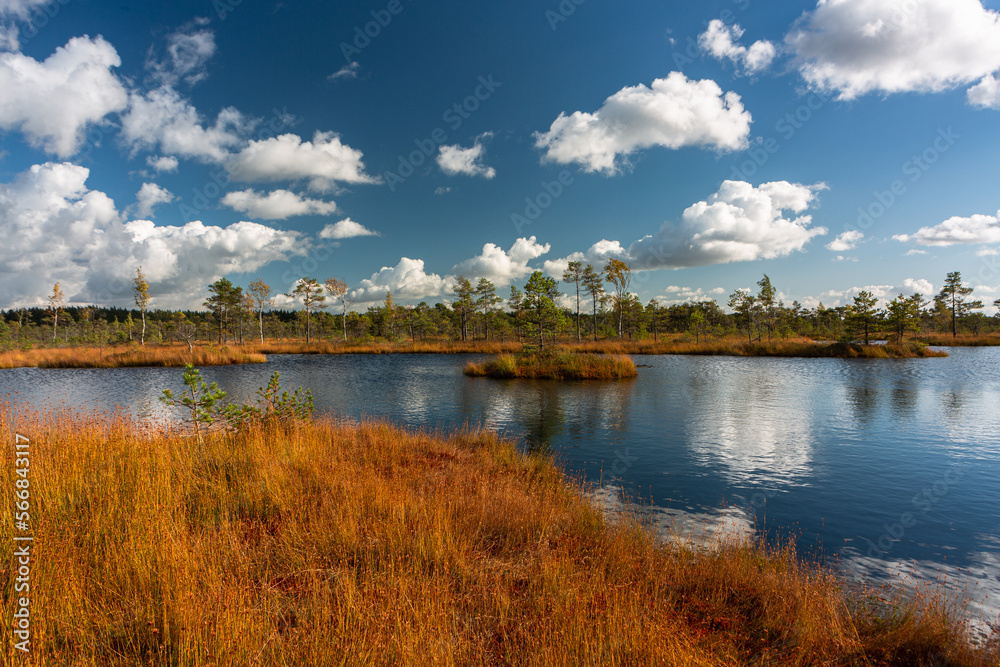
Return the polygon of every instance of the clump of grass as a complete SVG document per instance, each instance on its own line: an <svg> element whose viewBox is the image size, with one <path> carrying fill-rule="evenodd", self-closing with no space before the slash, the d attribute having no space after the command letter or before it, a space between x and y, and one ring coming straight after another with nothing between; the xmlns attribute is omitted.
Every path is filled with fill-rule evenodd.
<svg viewBox="0 0 1000 667"><path fill-rule="evenodd" d="M802 565L790 548L772 549L730 538L707 551L660 544L627 515L612 524L546 457L526 454L492 433L466 430L446 435L405 431L384 423L311 422L260 423L250 430L206 437L203 457L192 456L192 441L164 426L135 423L121 413L37 412L0 403L0 441L14 442L14 428L31 439L31 619L33 664L120 667L143 664L177 665L490 664L894 665L941 664L974 667L998 664L995 650L972 647L960 620L933 598L911 600L890 608L852 602L839 580L814 566ZM0 614L10 620L15 603L12 540L0 540ZM0 485L0 504L12 509L14 484ZM13 480L13 456L0 457L0 477ZM0 624L0 642L12 647L11 623Z"/></svg>
<svg viewBox="0 0 1000 667"><path fill-rule="evenodd" d="M196 346L190 349L185 345L132 345L125 347L99 348L95 347L41 348L24 351L11 351L0 353L0 368L28 367L51 368L109 368L146 366L163 367L182 367L188 364L200 366L258 363L267 362L264 354L239 346Z"/></svg>
<svg viewBox="0 0 1000 667"><path fill-rule="evenodd" d="M580 380L613 380L633 378L637 376L637 370L632 358L622 355L573 354L563 351L544 351L524 353L518 355L506 354L498 355L481 363L469 362L463 372L470 377L489 377L501 379L528 378L537 379Z"/></svg>

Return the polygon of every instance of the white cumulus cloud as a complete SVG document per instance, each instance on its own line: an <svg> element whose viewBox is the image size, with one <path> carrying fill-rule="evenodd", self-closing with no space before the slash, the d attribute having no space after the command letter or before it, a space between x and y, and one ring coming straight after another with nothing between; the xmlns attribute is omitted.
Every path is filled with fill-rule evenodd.
<svg viewBox="0 0 1000 667"><path fill-rule="evenodd" d="M126 108L128 98L125 88L112 71L122 63L113 46L101 38L92 39L85 36L71 39L41 63L20 53L0 53L0 126L2 130L21 130L31 145L63 158L69 157L79 150L88 126L100 122L109 114Z"/></svg>
<svg viewBox="0 0 1000 667"><path fill-rule="evenodd" d="M842 252L853 249L865 237L862 232L855 230L850 230L839 235L832 241L824 246L829 250L837 252Z"/></svg>
<svg viewBox="0 0 1000 667"><path fill-rule="evenodd" d="M602 270L608 259L614 258L628 261L629 257L627 252L618 241L611 241L604 239L594 244L585 252L575 252L566 257L552 260L546 260L543 264L544 273L562 281L570 261L579 261L591 265L598 271Z"/></svg>
<svg viewBox="0 0 1000 667"><path fill-rule="evenodd" d="M375 236L379 236L378 232L369 229L348 217L333 224L326 225L319 233L319 238L339 240L358 237Z"/></svg>
<svg viewBox="0 0 1000 667"><path fill-rule="evenodd" d="M304 141L297 135L289 133L272 138L252 142L226 163L226 168L234 180L250 182L267 182L308 180L310 189L320 192L328 192L334 189L337 183L377 183L378 179L367 174L362 159L363 153L343 143L337 133L316 131L312 141Z"/></svg>
<svg viewBox="0 0 1000 667"><path fill-rule="evenodd" d="M740 67L748 74L755 74L768 68L773 61L777 53L775 45L768 41L762 40L754 42L749 48L737 43L745 31L737 24L728 27L723 21L716 19L711 21L705 32L699 35L698 42L700 48L719 60L728 59Z"/></svg>
<svg viewBox="0 0 1000 667"><path fill-rule="evenodd" d="M27 18L35 8L48 4L52 0L0 0L0 16L10 16L21 19Z"/></svg>
<svg viewBox="0 0 1000 667"><path fill-rule="evenodd" d="M288 190L280 189L267 193L261 193L251 189L229 192L221 200L222 204L255 218L270 220L283 220L289 217L314 214L328 215L337 211L335 202L304 198L297 194Z"/></svg>
<svg viewBox="0 0 1000 667"><path fill-rule="evenodd" d="M143 218L150 216L155 206L173 201L175 197L172 193L156 184L147 182L142 185L136 197L136 202L135 211L137 216Z"/></svg>
<svg viewBox="0 0 1000 667"><path fill-rule="evenodd" d="M177 158L170 156L148 156L146 160L146 164L158 172L170 173L178 170L179 162Z"/></svg>
<svg viewBox="0 0 1000 667"><path fill-rule="evenodd" d="M442 171L447 175L458 175L481 176L487 179L495 178L496 172L494 168L485 165L481 162L485 156L485 145L483 141L492 137L491 131L477 137L473 145L468 148L464 148L459 145L441 145L436 161Z"/></svg>
<svg viewBox="0 0 1000 667"><path fill-rule="evenodd" d="M985 8L979 0L819 0L815 9L802 17L785 37L786 50L793 54L800 74L814 89L837 93L839 99L850 100L867 93L938 92L980 80L1000 70L1000 14ZM987 95L988 83L984 81L985 88L973 96Z"/></svg>
<svg viewBox="0 0 1000 667"><path fill-rule="evenodd" d="M621 159L641 149L657 146L673 149L689 146L701 146L721 150L738 150L746 145L752 119L750 113L744 110L740 97L735 92L725 92L712 80L691 81L680 72L672 72L665 78L654 80L651 86L640 85L624 88L607 99L599 110L593 113L577 111L569 115L561 113L547 132L534 134L536 148L544 150L543 160L562 164L579 163L586 171L612 174L621 169Z"/></svg>
<svg viewBox="0 0 1000 667"><path fill-rule="evenodd" d="M529 238L518 238L507 251L492 243L484 244L481 254L463 261L454 267L453 272L458 275L463 275L471 280L475 278L486 278L498 286L504 286L528 276L537 269L528 266L528 262L550 251L550 244L539 244L534 235Z"/></svg>
<svg viewBox="0 0 1000 667"><path fill-rule="evenodd" d="M982 108L996 109L1000 109L1000 81L992 75L988 75L979 83L969 89L967 93L968 102L972 105Z"/></svg>
<svg viewBox="0 0 1000 667"><path fill-rule="evenodd" d="M921 245L940 246L948 246L958 244L979 244L1000 243L1000 211L995 215L974 215L970 217L963 217L955 216L935 226L921 228L914 234L906 234L894 235L893 239L905 242L914 242Z"/></svg>
<svg viewBox="0 0 1000 667"><path fill-rule="evenodd" d="M175 86L181 81L194 85L207 77L206 63L214 56L216 49L214 31L202 27L208 24L208 19L197 19L189 25L167 36L166 55L158 60L150 56L147 60L146 66L153 77L163 85Z"/></svg>
<svg viewBox="0 0 1000 667"><path fill-rule="evenodd" d="M706 200L694 204L683 212L680 223L665 223L656 234L647 236L634 243L627 249L635 268L648 269L690 267L780 257L802 249L813 237L827 233L824 227L812 227L812 217L803 213L814 204L818 192L826 188L825 184L805 185L782 181L765 183L757 187L743 181L725 181L717 192Z"/></svg>
<svg viewBox="0 0 1000 667"><path fill-rule="evenodd" d="M165 153L212 163L222 163L229 155L231 149L242 143L244 136L252 124L236 108L228 107L221 110L212 126L206 123L193 105L170 86L164 86L145 93L133 93L130 97L129 108L122 120L122 140L135 151L141 148L149 150L158 149Z"/></svg>
<svg viewBox="0 0 1000 667"><path fill-rule="evenodd" d="M356 288L351 291L351 298L358 306L367 303L380 302L384 299L386 292L390 291L395 299L422 299L444 295L450 288L454 279L426 272L424 260L402 257L395 267L383 267L369 278L362 280Z"/></svg>
<svg viewBox="0 0 1000 667"><path fill-rule="evenodd" d="M126 222L106 193L86 188L89 169L68 163L48 163L34 166L0 187L0 272L6 277L0 283L0 302L15 305L42 305L54 282L60 282L70 302L126 305L131 302L131 278L137 266L141 265L151 284L151 292L158 307L200 307L207 285L225 274L253 271L270 262L304 254L308 246L300 233L278 230L250 222L239 222L224 228L192 222L182 226L159 226L145 219Z"/></svg>

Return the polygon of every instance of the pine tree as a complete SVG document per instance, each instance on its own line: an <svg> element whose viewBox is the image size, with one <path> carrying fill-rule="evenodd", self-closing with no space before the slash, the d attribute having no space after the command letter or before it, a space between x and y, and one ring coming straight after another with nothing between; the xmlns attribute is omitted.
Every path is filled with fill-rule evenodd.
<svg viewBox="0 0 1000 667"><path fill-rule="evenodd" d="M461 336L463 341L467 340L469 315L473 312L475 307L473 298L474 290L470 281L463 276L458 276L457 281L453 288L454 294L458 297L451 307L460 314Z"/></svg>
<svg viewBox="0 0 1000 667"><path fill-rule="evenodd" d="M297 282L290 296L301 298L304 306L306 326L306 343L308 344L311 340L311 320L310 315L312 311L317 309L326 308L325 301L322 288L319 284L318 280L310 277L304 277Z"/></svg>
<svg viewBox="0 0 1000 667"><path fill-rule="evenodd" d="M580 309L580 300L581 284L584 279L584 269L581 261L569 261L567 267L567 269L563 276L563 281L575 285L576 297L576 330L578 343L581 342Z"/></svg>
<svg viewBox="0 0 1000 667"><path fill-rule="evenodd" d="M598 340L598 325L597 318L598 306L604 293L604 282L602 274L596 271L592 265L588 264L583 268L582 281L585 291L591 296L593 307L593 333L594 341Z"/></svg>
<svg viewBox="0 0 1000 667"><path fill-rule="evenodd" d="M553 300L558 297L557 283L553 278L546 276L540 271L535 271L530 277L524 289L526 316L529 322L538 326L539 338L539 348L543 347L544 330L557 320L558 311Z"/></svg>
<svg viewBox="0 0 1000 667"><path fill-rule="evenodd" d="M953 337L957 337L957 324L958 320L967 316L974 310L978 310L984 307L983 302L979 300L967 301L966 298L972 294L974 288L963 286L960 272L955 271L947 274L945 285L935 298L936 304L950 313Z"/></svg>

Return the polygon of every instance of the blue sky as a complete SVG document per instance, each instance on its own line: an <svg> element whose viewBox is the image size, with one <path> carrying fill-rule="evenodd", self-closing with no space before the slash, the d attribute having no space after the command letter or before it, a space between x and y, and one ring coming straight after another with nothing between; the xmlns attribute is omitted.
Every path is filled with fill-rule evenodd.
<svg viewBox="0 0 1000 667"><path fill-rule="evenodd" d="M559 277L567 259L625 258L636 271L633 287L643 302L726 297L767 273L789 303L840 305L865 287L883 295L936 292L948 271L959 270L988 304L1000 296L1000 20L997 3L974 0L851 0L773 3L723 0L702 3L574 0L495 4L417 1L254 3L232 0L162 3L84 0L0 0L0 307L41 304L58 280L73 303L130 303L129 280L140 263L150 280L154 307L197 306L208 284L224 275L243 285L261 275L279 293L303 275L344 278L361 308L392 291L397 302L448 300L455 275L490 278L506 292L537 268Z"/></svg>

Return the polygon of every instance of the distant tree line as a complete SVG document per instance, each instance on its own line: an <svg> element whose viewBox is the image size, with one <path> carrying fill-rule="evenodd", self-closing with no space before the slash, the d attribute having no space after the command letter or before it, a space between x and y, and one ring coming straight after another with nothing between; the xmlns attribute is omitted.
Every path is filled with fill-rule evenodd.
<svg viewBox="0 0 1000 667"><path fill-rule="evenodd" d="M973 289L963 284L960 272L949 273L940 292L930 299L921 294L897 295L880 309L876 295L863 290L844 306L804 308L796 301L785 305L767 274L750 290L738 290L728 297L728 313L712 298L665 305L654 299L644 305L630 290L631 270L626 263L612 258L603 268L570 261L561 281L568 286L569 307L559 304L559 282L537 270L522 287L511 285L505 299L489 279L456 278L451 304L399 305L388 291L381 305L369 306L364 313L354 310L346 283L333 277L323 281L307 276L297 281L288 296L301 302L301 310L275 309L272 289L259 277L244 289L224 277L209 285L203 311L155 309L141 266L137 269L133 287L135 308L65 305L65 295L57 282L46 307L0 310L0 349L45 345L113 345L131 342L236 343L271 340L417 341L436 340L518 340L542 345L558 340L653 339L669 334L686 334L697 342L711 337L744 336L749 343L798 336L832 340L902 339L928 333L983 334L1000 330L1000 316L986 317L983 302L972 298ZM1000 298L992 303L1000 309Z"/></svg>

